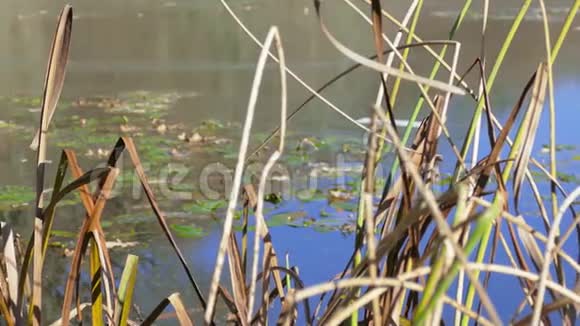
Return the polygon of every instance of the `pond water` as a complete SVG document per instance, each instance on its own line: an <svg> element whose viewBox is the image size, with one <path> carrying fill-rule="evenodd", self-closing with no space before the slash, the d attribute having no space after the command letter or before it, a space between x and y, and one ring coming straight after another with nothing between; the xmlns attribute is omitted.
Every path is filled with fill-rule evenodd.
<svg viewBox="0 0 580 326"><path fill-rule="evenodd" d="M259 50L216 1L85 1L74 2L75 17L69 67L61 102L50 131L50 159L57 162L61 147L75 148L85 170L98 165L119 135L133 135L159 200L178 239L179 244L204 290L208 290L224 213L224 191L228 183L218 175L229 175L235 163L239 135ZM328 189L340 188L342 196L356 186L365 134L315 99L289 125L289 139L283 167L291 175L289 189L274 183L273 192L284 190L284 198L280 204L267 204L268 216L277 253L288 253L292 264L299 266L302 279L308 284L326 281L342 269L352 251L353 238L350 225L354 222L354 200L328 204ZM35 155L27 148L38 120L38 108L46 61L56 17L62 5L59 1L7 1L0 3L0 99L0 207L3 220L9 221L27 239L33 214L30 205ZM136 184L128 160L124 160L121 180L114 199L108 203L103 220L108 239L139 243L134 248L112 248L117 276L129 251L140 256L136 302L146 314L165 296L178 290L197 319L200 309L187 280ZM352 64L338 53L321 34L310 0L236 0L230 5L261 39L271 24L279 25L289 66L315 89ZM560 167L565 188L569 190L578 185L580 161L579 141L575 129L579 119L580 66L576 63L580 49L580 23L576 21L554 69ZM526 82L545 55L542 25L537 7L532 9L520 29L492 94L494 113L503 121ZM62 257L63 247L71 248L74 240L66 235L77 231L84 214L77 198L73 197L57 214L55 244L46 267L47 298L62 296L70 258ZM378 88L376 73L361 68L324 91L324 95L339 107L356 118L366 116ZM326 4L328 25L337 37L360 53L374 53L370 27L343 3ZM268 65L257 109L252 148L278 124L280 94L277 67ZM445 39L462 1L446 0L426 3L417 33L424 39ZM521 1L500 1L491 9L486 48L489 63L493 60ZM460 72L470 65L480 52L479 32L481 27L480 8L475 4L457 38L462 42ZM470 98L455 98L451 103L448 128L455 139L463 139L473 108ZM398 119L407 119L420 92L412 84L404 84L395 114ZM571 1L550 1L549 10L553 35L559 30ZM545 110L533 153L542 164L549 161L541 146L548 143L548 116ZM424 52L413 50L410 61L417 73L427 75L432 64ZM298 84L289 81L289 109L295 108L310 94ZM507 320L521 298L521 294L498 305L498 311ZM44 300L49 320L58 317L59 300ZM451 159L451 150L442 142L442 176L453 171L444 158ZM398 1L387 9L401 18L406 3ZM503 288L510 282L499 280L491 285L491 292ZM533 204L522 204L533 218L538 217ZM569 246L571 257L578 253L577 243ZM321 176L313 186L312 173ZM508 258L499 256L498 263L506 263ZM337 179L337 165L342 171Z"/></svg>

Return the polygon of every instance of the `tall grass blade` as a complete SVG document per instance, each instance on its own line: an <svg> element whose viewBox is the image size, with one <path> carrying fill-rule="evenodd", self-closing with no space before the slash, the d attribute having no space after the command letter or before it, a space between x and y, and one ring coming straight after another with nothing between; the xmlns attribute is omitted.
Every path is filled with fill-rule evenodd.
<svg viewBox="0 0 580 326"><path fill-rule="evenodd" d="M127 324L132 306L133 294L136 281L137 270L139 258L137 256L129 254L127 257L118 290L117 302L114 319L117 325L122 326L128 325Z"/></svg>
<svg viewBox="0 0 580 326"><path fill-rule="evenodd" d="M72 8L68 4L63 10L60 15L50 53L47 69L41 108L41 114L39 130L36 138L37 144L33 143L32 147L38 150L36 164L37 164L36 177L36 215L34 221L34 247L33 268L33 285L30 309L32 312L29 317L31 325L42 325L42 267L43 263L42 250L42 238L43 222L41 218L43 205L44 183L44 178L46 163L46 151L47 145L46 138L46 134L63 86L66 66L70 42L72 23Z"/></svg>
<svg viewBox="0 0 580 326"><path fill-rule="evenodd" d="M92 325L104 325L103 314L104 311L103 306L102 283L102 268L99 257L99 253L98 248L94 240L91 245L89 256L90 267L91 287L91 311Z"/></svg>
<svg viewBox="0 0 580 326"><path fill-rule="evenodd" d="M240 144L238 158L235 170L232 190L230 196L228 206L224 223L222 237L219 244L215 267L212 279L208 301L208 305L204 315L204 319L206 323L210 323L213 319L213 315L218 292L218 287L220 280L228 243L233 223L233 218L237 203L242 176L244 168L249 139L254 117L255 107L257 100L262 79L263 72L269 52L269 49L274 40L275 36L278 32L276 27L272 27L267 36L260 54L252 86Z"/></svg>
<svg viewBox="0 0 580 326"><path fill-rule="evenodd" d="M243 270L242 266L243 266L234 232L230 236L230 240L228 244L227 253L228 257L229 271L233 293L233 299L235 306L235 311L238 321L243 325L247 325L248 307L248 293L246 289L246 275Z"/></svg>
<svg viewBox="0 0 580 326"><path fill-rule="evenodd" d="M202 307L206 309L206 302L199 286L194 277L192 272L187 263L173 236L162 212L158 205L154 194L150 186L144 171L136 148L132 139L128 137L122 137L117 142L109 158L108 163L109 166L114 167L123 151L127 150L128 154L137 174L142 188L154 213L161 228L171 245L190 281L194 289Z"/></svg>
<svg viewBox="0 0 580 326"><path fill-rule="evenodd" d="M491 92L506 55L521 24L531 4L532 0L524 0L516 16L513 21L511 26L498 54L489 76L486 81L487 87L487 91ZM480 98L471 121L461 152L462 158L465 159L467 155L467 152L472 143L475 132L476 126L480 118L485 102L483 98ZM462 171L461 167L457 163L455 177L458 178Z"/></svg>
<svg viewBox="0 0 580 326"><path fill-rule="evenodd" d="M518 201L520 194L521 188L530 158L539 122L545 99L548 75L546 64L542 63L538 68L536 74L537 81L534 85L532 92L532 96L527 110L520 128L523 128L524 134L522 141L522 147L516 159L514 170L513 186L514 190L514 203L517 211L518 205Z"/></svg>

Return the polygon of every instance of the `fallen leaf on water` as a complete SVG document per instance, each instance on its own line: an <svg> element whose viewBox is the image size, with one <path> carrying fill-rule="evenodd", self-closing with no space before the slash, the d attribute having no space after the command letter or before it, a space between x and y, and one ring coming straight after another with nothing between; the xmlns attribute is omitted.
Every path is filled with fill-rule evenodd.
<svg viewBox="0 0 580 326"><path fill-rule="evenodd" d="M334 188L336 189L329 189L328 191L329 195L329 199L332 201L336 200L345 201L350 200L352 197L352 193L342 189L338 189Z"/></svg>
<svg viewBox="0 0 580 326"><path fill-rule="evenodd" d="M118 239L114 240L116 241L107 241L105 242L106 246L108 249L119 248L127 248L137 246L139 243L135 241L127 241L125 242Z"/></svg>
<svg viewBox="0 0 580 326"><path fill-rule="evenodd" d="M203 141L205 139L199 133L195 132L195 133L186 139L189 142L194 143L198 143Z"/></svg>
<svg viewBox="0 0 580 326"><path fill-rule="evenodd" d="M128 133L133 132L138 130L139 129L135 126L130 125L126 124L121 124L119 128L122 133Z"/></svg>
<svg viewBox="0 0 580 326"><path fill-rule="evenodd" d="M156 127L156 131L161 134L165 134L165 133L167 130L167 125L163 123L161 124L160 124Z"/></svg>

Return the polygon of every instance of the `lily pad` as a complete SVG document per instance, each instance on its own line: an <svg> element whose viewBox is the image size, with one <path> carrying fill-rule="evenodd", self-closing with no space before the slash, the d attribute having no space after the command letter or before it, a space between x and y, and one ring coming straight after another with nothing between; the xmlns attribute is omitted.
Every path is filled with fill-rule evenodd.
<svg viewBox="0 0 580 326"><path fill-rule="evenodd" d="M337 209L339 209L345 211L353 212L357 210L357 206L358 207L356 203L352 202L337 201L331 203L331 206Z"/></svg>
<svg viewBox="0 0 580 326"><path fill-rule="evenodd" d="M0 209L5 209L12 208L20 206L25 205L35 200L35 192L30 187L9 185L7 186L0 187Z"/></svg>
<svg viewBox="0 0 580 326"><path fill-rule="evenodd" d="M571 151L576 149L576 146L569 144L558 144L555 146L555 150L556 152L567 151ZM543 144L542 147L541 151L545 153L549 152L550 150L550 146L546 144Z"/></svg>
<svg viewBox="0 0 580 326"><path fill-rule="evenodd" d="M304 189L297 192L296 197L303 202L307 202L318 201L327 200L327 195L320 190L318 189L314 190L308 189Z"/></svg>
<svg viewBox="0 0 580 326"><path fill-rule="evenodd" d="M202 237L207 234L206 233L203 228L192 225L171 224L170 227L175 234L179 237L184 238L198 238Z"/></svg>
<svg viewBox="0 0 580 326"><path fill-rule="evenodd" d="M65 238L73 239L77 237L78 234L74 232L70 231L62 230L57 230L53 229L52 231L51 229L51 236Z"/></svg>
<svg viewBox="0 0 580 326"><path fill-rule="evenodd" d="M558 172L557 175L558 180L559 180L566 183L576 183L576 184L580 183L580 179L575 175L562 172Z"/></svg>
<svg viewBox="0 0 580 326"><path fill-rule="evenodd" d="M264 199L265 201L273 204L276 205L280 204L282 201L282 197L278 194L274 193L266 194Z"/></svg>
<svg viewBox="0 0 580 326"><path fill-rule="evenodd" d="M202 121L201 126L202 128L212 130L224 128L224 124L221 122L217 120L213 119L209 119L209 120Z"/></svg>
<svg viewBox="0 0 580 326"><path fill-rule="evenodd" d="M186 211L195 214L212 214L216 212L219 208L227 206L225 200L199 200L192 203L184 205L183 208Z"/></svg>
<svg viewBox="0 0 580 326"><path fill-rule="evenodd" d="M305 216L306 216L306 212L302 211L298 211L296 212L282 213L276 214L269 216L266 222L268 226L278 226L287 225L296 220Z"/></svg>

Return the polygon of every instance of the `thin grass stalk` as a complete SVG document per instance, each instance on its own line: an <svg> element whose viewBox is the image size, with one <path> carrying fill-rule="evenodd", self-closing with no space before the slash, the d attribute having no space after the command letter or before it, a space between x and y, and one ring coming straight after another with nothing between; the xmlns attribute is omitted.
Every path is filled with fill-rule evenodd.
<svg viewBox="0 0 580 326"><path fill-rule="evenodd" d="M413 291L421 292L424 288L419 284L409 280L424 276L430 273L431 269L428 267L418 267L417 269L399 275L395 278L381 278L374 281L366 277L361 277L328 282L301 289L289 295L287 301L293 305L314 296L339 289L355 287L369 287L382 288L387 287L407 289ZM446 303L468 315L476 321L486 325L494 325L491 322L462 306L454 300L444 295L443 299ZM285 319L285 325L289 325L289 319Z"/></svg>
<svg viewBox="0 0 580 326"><path fill-rule="evenodd" d="M290 76L301 85L309 92L314 95L320 100L324 103L330 108L344 118L365 132L369 132L369 129L365 126L339 108L325 97L319 94L315 89L310 86L287 66L285 67L286 73ZM264 45L249 29L227 3L225 0L219 0L230 15L242 29L252 40L255 43L261 48L263 49ZM268 55L274 62L278 63L279 59L272 53L268 51Z"/></svg>
<svg viewBox="0 0 580 326"><path fill-rule="evenodd" d="M285 57L279 32L277 27L273 26L269 31L265 41L265 49L269 49L274 41L279 60L281 91L281 115L280 122L281 128L278 149L271 155L264 168L259 183L256 214L256 229L254 237L254 248L252 266L251 282L250 286L248 308L247 323L250 324L252 319L252 315L255 297L257 276L258 272L259 250L260 235L262 234L265 223L263 213L263 209L266 187L267 178L274 165L283 153L286 133L287 90L287 86L285 64ZM266 52L264 51L264 57Z"/></svg>
<svg viewBox="0 0 580 326"><path fill-rule="evenodd" d="M578 11L580 10L580 0L575 0L569 11L567 16L561 29L558 37L552 49L551 56L554 60L558 55L560 50L563 45L567 35L570 29Z"/></svg>
<svg viewBox="0 0 580 326"><path fill-rule="evenodd" d="M532 157L530 157L530 161L549 181L554 183L562 196L566 197L570 195L562 186L556 177L552 176L548 170L546 170L542 164ZM500 129L504 128L493 114L491 116L493 124ZM529 168L526 172L526 176L530 183L530 184L534 183L530 173ZM514 146L515 142L507 135L506 141L509 146ZM570 206L569 209L572 215L576 215L576 211L573 206ZM506 163L509 164L513 164L513 160L507 160Z"/></svg>
<svg viewBox="0 0 580 326"><path fill-rule="evenodd" d="M376 58L378 62L382 62L382 53L383 45L380 37L382 34L381 7L379 2L372 0L371 4L373 7L372 14L373 18L372 24L375 37L375 44ZM365 213L364 195L359 198L356 228L357 228L355 240L355 255L353 265L356 269L361 260L362 235L364 232L363 228ZM371 160L367 157L367 174L362 176L361 188L359 189L361 194L363 193L367 180L374 180L374 173L368 173L374 171L374 167L377 163L377 159ZM380 105L385 94L383 85L385 85L389 74L384 72L381 76L381 81L375 103L375 105ZM403 25L407 25L412 16L412 14L419 2L416 0L411 3L403 20ZM385 65L390 67L395 57L394 49L388 56ZM402 32L397 32L393 45L398 46L402 36ZM376 129L371 125L369 136L369 140L375 138ZM347 4L360 13L351 1L346 0ZM358 320L358 311L352 317L352 323ZM370 153L371 149L367 149L367 156L373 155L376 157L376 153ZM379 148L382 146L383 141L380 141Z"/></svg>
<svg viewBox="0 0 580 326"><path fill-rule="evenodd" d="M324 23L321 11L321 0L314 0L315 7L319 20L319 24L323 33L335 48L350 59L356 62L360 63L369 68L382 73L387 73L414 83L420 85L420 89L424 90L423 86L429 86L438 89L442 91L449 92L460 95L464 95L467 93L463 89L453 85L449 85L444 82L417 75L413 73L408 64L404 64L409 72L404 72L369 59L355 52L336 39L330 32ZM400 53L388 38L385 38L383 33L383 39L385 39L389 45L390 48L393 49L399 59L403 57Z"/></svg>
<svg viewBox="0 0 580 326"><path fill-rule="evenodd" d="M360 277L329 282L302 289L288 296L288 301L295 304L308 298L317 295L340 288L359 287L382 287L386 286L393 287L403 287L413 291L423 291L422 286L409 280L430 274L432 269L425 266L417 268L411 272L398 275L396 278L381 278L372 282L370 278L366 277ZM535 282L540 281L540 276L534 273L502 265L470 262L465 266L469 269L474 270L479 270L483 272L491 272L521 278ZM545 286L552 289L559 295L574 302L580 302L580 295L562 285L546 279ZM502 323L494 322L495 326ZM576 195L580 196L580 192ZM567 210L564 207L563 211Z"/></svg>
<svg viewBox="0 0 580 326"><path fill-rule="evenodd" d="M541 282L541 275L519 269L497 264L475 263L470 263L468 267L485 272L490 272L522 278L535 282ZM574 302L580 303L580 294L576 293L573 289L570 289L560 284L550 280L546 280L545 283L546 288L549 288L555 291L560 296L568 298ZM576 194L580 196L580 192ZM560 206L564 208L564 205Z"/></svg>
<svg viewBox="0 0 580 326"><path fill-rule="evenodd" d="M422 43L426 44L422 47L437 61L449 72L451 72L451 67L444 59L441 55L435 52L431 46L416 34L413 33L411 36L416 43L414 44ZM408 34L410 33L410 30L385 9L383 8L381 14L386 18L402 31ZM474 91L470 88L466 81L461 78L456 72L453 75L458 82L466 91L470 96L475 97L476 95ZM463 9L460 10L460 15L464 15L468 12L463 12ZM362 0L369 5L371 0ZM471 0L466 0L466 2L469 1ZM351 0L344 0L349 1Z"/></svg>
<svg viewBox="0 0 580 326"><path fill-rule="evenodd" d="M484 92L485 80L485 65L486 61L485 48L485 37L487 29L487 25L489 9L489 0L484 0L483 9L482 7L483 15L480 57L482 61L481 81L478 96L479 100ZM465 274L463 270L461 270L458 275L457 284L456 298L458 302L463 302L463 295L465 279ZM477 161L477 155L478 151L477 147L474 147L471 163L471 168L473 168ZM459 326L461 321L461 312L456 311L454 318L454 325ZM470 229L466 228L463 238L463 244L469 238ZM481 126L481 119L478 120L476 134L476 138L479 138L479 134ZM476 139L475 143L478 147L478 142Z"/></svg>
<svg viewBox="0 0 580 326"><path fill-rule="evenodd" d="M411 22L405 43L406 44L411 44L412 42L419 19L423 5L423 0L419 0L413 13L412 21ZM390 91L391 106L395 107L401 83L401 78L397 78L394 83L391 92ZM410 49L408 48L403 51L403 56L404 60L407 60L409 55ZM399 70L404 70L404 66L402 62L399 65ZM403 26L407 26L405 20L403 20ZM380 104L380 102L375 102L375 106ZM397 45L397 40L396 38L394 44ZM402 31L397 32L402 34Z"/></svg>
<svg viewBox="0 0 580 326"><path fill-rule="evenodd" d="M543 18L543 23L547 66L548 82L549 104L549 118L550 142L549 146L550 156L550 172L553 176L557 176L556 149L556 116L554 98L554 86L552 66L551 47L549 24L545 4L543 0L539 0L541 10ZM558 209L558 201L555 184L551 181L550 185L552 209L552 216L556 216ZM559 229L556 229L557 235L559 237Z"/></svg>
<svg viewBox="0 0 580 326"><path fill-rule="evenodd" d="M580 187L577 187L563 202L555 216L548 238L545 250L544 262L538 279L537 296L536 305L534 308L532 320L532 325L538 325L541 317L542 305L548 281L549 269L550 264L556 239L558 235L559 226L564 215L568 207L573 204L576 199L580 196Z"/></svg>
<svg viewBox="0 0 580 326"><path fill-rule="evenodd" d="M415 318L415 322L420 323L425 320L428 314L436 303L438 298L446 292L448 288L455 278L460 269L459 263L456 260L446 275L439 283L434 293L431 297L423 297L416 311ZM464 251L466 256L469 256L477 244L482 238L489 224L500 214L502 205L501 200L498 200L481 215L478 220L472 234L466 243ZM480 271L474 270L473 274L470 281L477 280L477 277ZM497 196L497 198L502 198L502 196ZM469 305L465 306L470 309Z"/></svg>
<svg viewBox="0 0 580 326"><path fill-rule="evenodd" d="M525 0L515 18L503 44L487 81L489 91L491 91L504 59L516 33L528 10L532 0ZM580 1L576 0L571 8L561 29L556 43L552 49L550 57L551 57L550 64L554 63L565 40L572 24L575 18L577 12L580 7ZM468 131L462 152L462 156L465 157L473 137L475 122L480 115L484 102L480 99ZM455 176L457 179L461 172L460 168L457 165Z"/></svg>
<svg viewBox="0 0 580 326"><path fill-rule="evenodd" d="M401 144L398 136L389 124L385 123L389 136L393 141L399 155L401 161L412 178L419 192L429 208L433 217L436 222L437 228L439 232L444 238L445 243L451 247L459 263L457 265L467 269L467 274L471 282L477 289L477 291L493 322L498 324L501 323L495 308L479 282L473 275L471 271L467 266L468 261L464 252L454 239L453 234L442 213L435 197L431 191L426 187L415 167L409 162L407 154L401 148ZM384 115L378 107L374 108L384 121ZM490 212L490 217L496 218L495 212ZM418 322L422 321L419 318Z"/></svg>
<svg viewBox="0 0 580 326"><path fill-rule="evenodd" d="M376 114L371 112L372 119L371 130L369 134L369 143L372 146L367 149L366 159L366 172L362 177L356 227L355 248L355 253L353 265L356 269L361 260L362 240L362 234L366 234L366 239L370 264L370 271L371 277L377 277L378 271L377 262L375 258L374 229L375 224L372 215L372 199L374 195L374 188L375 168L378 163L377 155L381 152L383 141L379 142L375 134L377 131L376 120ZM371 0L371 7L372 23L377 61L382 62L383 43L381 39L382 34L382 10L380 1L375 0ZM389 75L388 73L382 73L380 84L375 103L377 106L381 103L386 92L386 86ZM372 304L373 314L373 321L375 325L381 325L379 303L378 299L374 299ZM420 1L415 0L411 3L403 20L404 25L408 24ZM395 55L395 50L388 55L385 65L391 68ZM400 30L396 35L393 43L394 47L398 47L403 34ZM351 325L358 325L358 309L351 315ZM346 2L353 7L352 2L348 1ZM408 57L408 49L404 49L405 52ZM397 82L400 82L401 78L397 78ZM366 230L362 229L366 224ZM402 66L398 69L403 71Z"/></svg>
<svg viewBox="0 0 580 326"><path fill-rule="evenodd" d="M378 118L373 112L372 117L371 129L373 132L369 137L368 154L366 160L366 166L363 190L361 194L363 209L363 215L365 228L364 232L366 240L367 250L367 256L369 260L369 273L372 280L378 278L378 262L376 258L375 222L373 216L373 198L375 191L375 169L377 160L375 156L378 152L378 141L376 136ZM381 315L378 297L372 299L373 325L381 325ZM351 323L358 320L357 314L353 313ZM355 261L356 264L356 256Z"/></svg>
<svg viewBox="0 0 580 326"><path fill-rule="evenodd" d="M515 159L523 145L526 129L524 125L521 125L517 132L515 140L508 155L509 160L503 170L501 177L502 183L505 184L511 175L511 171L514 164L513 158ZM546 86L546 70L544 64L540 64L536 72L532 94L532 99L529 105L531 111L538 101L543 101L542 96ZM481 242L476 255L476 262L480 263L484 259L492 229L492 224L482 227L483 236L480 236ZM466 297L465 303L466 307L471 308L475 294L473 286L470 284ZM468 320L464 317L461 324L465 326L468 324ZM499 195L494 198L494 204L498 203L500 199ZM475 271L476 277L479 277L479 272Z"/></svg>
<svg viewBox="0 0 580 326"><path fill-rule="evenodd" d="M500 241L509 260L513 268L517 268L518 264L515 259L504 236L500 232ZM523 280L520 278L519 280L522 285L521 286L525 297L522 302L526 302L531 306L533 303L533 299L530 294L531 292L526 287ZM517 230L520 231L522 230Z"/></svg>
<svg viewBox="0 0 580 326"><path fill-rule="evenodd" d="M423 294L424 299L420 301L417 307L417 312L425 309L427 303L426 298L434 298L434 294L438 284L444 274L445 270L449 268L449 263L447 262L449 254L445 246L442 246L440 253L433 258L432 263L432 270L427 280ZM459 196L453 225L454 227L461 223L465 220L467 213L466 203L467 201L467 190L465 185L459 184L457 189ZM460 312L456 310L456 319ZM456 301L461 302L460 297Z"/></svg>
<svg viewBox="0 0 580 326"><path fill-rule="evenodd" d="M517 32L521 23L523 20L531 4L532 0L524 0L516 16L513 21L509 31L503 43L499 53L490 73L490 74L486 81L488 90L490 93L494 85L495 80L500 70L506 55ZM471 121L461 152L461 156L465 158L475 133L476 123L480 118L485 102L482 98L480 98ZM455 179L457 179L463 171L462 168L456 165Z"/></svg>
<svg viewBox="0 0 580 326"><path fill-rule="evenodd" d="M481 37L481 47L480 51L481 73L479 87L478 98L482 100L482 96L486 90L485 88L487 84L486 80L486 72L485 68L486 64L485 45L485 36L487 28L487 24L489 8L489 0L484 0L483 7L483 17ZM475 132L474 146L473 148L471 162L471 168L473 168L478 160L478 157L480 141L479 141L481 130L481 116L477 121Z"/></svg>
<svg viewBox="0 0 580 326"><path fill-rule="evenodd" d="M246 114L235 172L233 186L231 191L224 224L222 236L218 250L214 272L212 278L208 300L208 304L204 316L204 321L209 324L212 320L217 296L217 292L223 266L225 259L226 249L233 224L233 220L244 168L245 158L247 151L251 129L253 122L255 108L262 79L263 72L269 52L269 47L267 47L265 42L259 57L257 67L255 73ZM266 39L268 46L273 41L274 33L269 33Z"/></svg>
<svg viewBox="0 0 580 326"><path fill-rule="evenodd" d="M561 238L558 239L558 243L557 243L555 251L557 252L561 252L562 251L562 247L566 242L569 237L570 237L574 230L580 223L580 215L576 215L576 216L571 224L568 229Z"/></svg>
<svg viewBox="0 0 580 326"><path fill-rule="evenodd" d="M411 135L412 129L413 131L412 125L417 119L422 107L425 102L425 96L420 96L410 116L408 125L404 131L401 139L403 144L407 143ZM471 6L472 0L466 0L455 21L450 31L448 39L453 40ZM434 79L437 75L441 66L441 61L436 61L430 73L429 78ZM397 157L392 164L389 176L393 176L399 168L400 163ZM448 49L448 44L444 44L439 54L439 57L444 58ZM449 68L451 74L453 77L453 69ZM425 88L427 92L430 88ZM389 151L390 147L386 150Z"/></svg>
<svg viewBox="0 0 580 326"><path fill-rule="evenodd" d="M353 51L341 43L332 35L323 22L320 8L321 2L318 0L314 0L316 10L319 20L320 27L327 38L337 50L352 60L374 70L384 73L389 73L395 76L414 82L418 87L422 95L438 122L460 164L464 165L464 161L452 139L442 117L437 110L433 102L428 95L426 90L429 86L433 87L437 84L440 90L447 92L445 100L444 111L445 112L451 93L465 95L466 93L463 89L459 89L451 83L454 75L452 71L450 78L450 82L448 83L416 75L412 69L392 42L382 33L383 38L409 72L409 73L404 72L368 59ZM456 64L459 56L460 46L460 42L450 41L440 41L441 43L454 45L454 65ZM345 0L358 14L368 22L371 23L370 19L348 0ZM387 140L382 134L378 137L383 140Z"/></svg>
<svg viewBox="0 0 580 326"><path fill-rule="evenodd" d="M533 228L526 223L524 219L520 216L515 216L506 211L501 212L502 217L510 223L514 224L519 230L527 233L533 237L544 243L547 243L547 237L538 232ZM577 263L575 259L571 257L564 251L560 249L557 245L554 249L554 252L561 257L573 268L575 272L580 274L580 264ZM492 206L492 204L480 198L476 197L472 197L472 200L477 204L483 207L488 208Z"/></svg>
<svg viewBox="0 0 580 326"><path fill-rule="evenodd" d="M245 204L243 208L242 215L242 246L241 250L242 254L242 272L245 276L247 271L248 235L248 227L250 211L256 207L251 205L251 200L250 196L251 196L248 192L248 186L245 186L244 189Z"/></svg>

